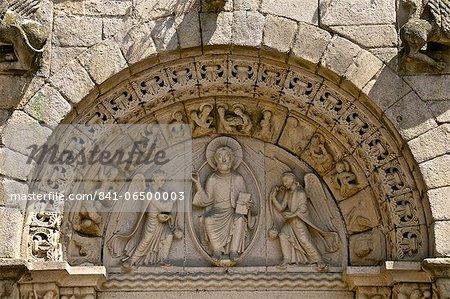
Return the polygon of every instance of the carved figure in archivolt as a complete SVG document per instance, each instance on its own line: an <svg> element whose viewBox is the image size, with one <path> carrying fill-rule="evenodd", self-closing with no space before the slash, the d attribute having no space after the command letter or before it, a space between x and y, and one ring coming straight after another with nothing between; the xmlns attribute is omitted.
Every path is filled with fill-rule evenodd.
<svg viewBox="0 0 450 299"><path fill-rule="evenodd" d="M197 136L202 135L204 135L212 132L213 130L212 125L214 121L214 117L210 115L213 109L213 105L208 103L200 106L199 110L195 110L191 112L191 118L194 123L194 125L193 134Z"/></svg>
<svg viewBox="0 0 450 299"><path fill-rule="evenodd" d="M260 130L258 134L261 139L270 141L272 138L274 133L273 114L270 110L264 110L263 113L262 118L260 122Z"/></svg>
<svg viewBox="0 0 450 299"><path fill-rule="evenodd" d="M344 160L336 163L335 169L337 173L334 177L334 182L340 191L341 195L345 197L348 197L352 195L356 192L358 187L356 179L356 175L351 171L351 167L349 162Z"/></svg>
<svg viewBox="0 0 450 299"><path fill-rule="evenodd" d="M284 221L279 231L276 224L269 230L269 237L274 238L279 237L283 259L280 265L283 268L290 264L316 264L319 269L323 270L327 268L327 261L323 253L318 249L322 247L327 252L334 252L338 250L340 246L340 241L336 229L330 219L330 214L325 193L319 180L314 174L309 173L304 176L305 184L304 189L293 172L284 172L281 177L282 185L273 187L270 194L271 211L276 210L283 216Z"/></svg>
<svg viewBox="0 0 450 299"><path fill-rule="evenodd" d="M305 154L314 165L316 170L320 173L325 172L331 168L334 162L334 159L327 147L325 139L323 135L317 132L312 138L309 145L307 151L306 149Z"/></svg>
<svg viewBox="0 0 450 299"><path fill-rule="evenodd" d="M236 104L231 107L231 110L228 110L228 105L224 104L220 104L217 109L219 118L219 122L225 132L230 133L235 133L250 134L253 126L250 115L246 112L244 106L240 104Z"/></svg>
<svg viewBox="0 0 450 299"><path fill-rule="evenodd" d="M182 238L182 233L177 225L175 202L170 200L149 200L143 213L139 217L136 226L130 234L118 234L113 236L108 243L108 247L112 255L116 257L122 257L122 262L125 270L129 270L134 266L149 265L156 264L167 265L167 259L173 238ZM141 185L140 190L145 190L151 192L164 192L163 187L166 181L166 174L161 171L157 171L153 176L151 182L151 186L145 187L145 177L141 174L134 175L132 183L134 186Z"/></svg>
<svg viewBox="0 0 450 299"><path fill-rule="evenodd" d="M206 151L207 161L215 171L208 176L204 185L201 182L198 173L193 173L192 178L196 188L196 192L193 199L193 205L205 208L203 216L205 234L211 250L213 259L216 265L222 265L220 262L224 254L229 255L229 261L233 264L245 250L245 241L247 230L252 228L252 208L254 204L252 196L247 189L243 176L236 171L242 161L243 156L240 144L234 139L227 137L220 137L211 141L208 146Z"/></svg>

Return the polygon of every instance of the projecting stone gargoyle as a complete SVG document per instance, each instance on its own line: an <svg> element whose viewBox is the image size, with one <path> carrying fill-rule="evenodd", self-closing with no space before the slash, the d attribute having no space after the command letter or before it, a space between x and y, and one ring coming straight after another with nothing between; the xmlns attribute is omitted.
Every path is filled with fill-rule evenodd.
<svg viewBox="0 0 450 299"><path fill-rule="evenodd" d="M440 70L446 68L446 62L438 61L419 51L429 42L446 45L450 45L450 0L402 0L405 5L409 6L410 10L408 21L400 28L400 36L404 46L405 54L410 58L422 61Z"/></svg>
<svg viewBox="0 0 450 299"><path fill-rule="evenodd" d="M32 70L36 67L36 59L39 53L42 53L47 39L47 33L42 24L30 18L36 11L39 7L41 0L3 0L0 4L0 72L8 73L13 72L24 72Z"/></svg>

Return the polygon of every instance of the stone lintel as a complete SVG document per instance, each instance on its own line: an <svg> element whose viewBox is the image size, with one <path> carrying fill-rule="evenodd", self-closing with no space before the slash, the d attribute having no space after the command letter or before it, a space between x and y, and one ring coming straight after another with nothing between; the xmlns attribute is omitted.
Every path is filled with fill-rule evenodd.
<svg viewBox="0 0 450 299"><path fill-rule="evenodd" d="M107 276L105 267L101 266L71 266L66 262L48 262L44 263L29 263L28 266L29 272L32 278L33 279L19 282L22 284L33 283L31 284L44 283L55 283L60 287L94 287L96 288L106 281Z"/></svg>
<svg viewBox="0 0 450 299"><path fill-rule="evenodd" d="M347 268L344 274L344 278L351 290L355 290L359 287L368 286L392 286L397 283L405 282L424 283L428 283L432 281L430 276L427 272L423 271L420 262L387 261L381 266L352 266Z"/></svg>

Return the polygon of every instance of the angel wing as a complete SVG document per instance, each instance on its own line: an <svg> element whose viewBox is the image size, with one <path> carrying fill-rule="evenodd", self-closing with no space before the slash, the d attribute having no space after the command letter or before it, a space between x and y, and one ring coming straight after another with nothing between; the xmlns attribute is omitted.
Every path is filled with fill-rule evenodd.
<svg viewBox="0 0 450 299"><path fill-rule="evenodd" d="M450 2L447 0L429 0L427 3L428 8L430 9L431 13L435 19L435 20L438 25L442 30L447 37L450 38Z"/></svg>
<svg viewBox="0 0 450 299"><path fill-rule="evenodd" d="M326 195L324 190L319 180L315 174L311 173L307 173L304 177L305 183L305 190L311 203L310 210L314 215L311 215L313 219L317 216L317 220L331 232L336 231L335 226L332 221L332 215Z"/></svg>
<svg viewBox="0 0 450 299"><path fill-rule="evenodd" d="M3 16L7 9L8 10L12 11L23 17L29 17L35 13L39 8L41 3L41 0L4 0L0 5L0 14Z"/></svg>

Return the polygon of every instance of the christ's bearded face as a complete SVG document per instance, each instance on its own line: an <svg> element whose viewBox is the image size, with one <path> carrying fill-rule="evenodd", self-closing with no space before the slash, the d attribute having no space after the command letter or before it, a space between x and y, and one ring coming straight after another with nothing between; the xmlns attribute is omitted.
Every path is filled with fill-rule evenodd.
<svg viewBox="0 0 450 299"><path fill-rule="evenodd" d="M233 155L232 150L228 147L220 147L222 148L217 149L215 154L214 156L217 167L217 170L221 173L229 173L232 167L233 161Z"/></svg>

